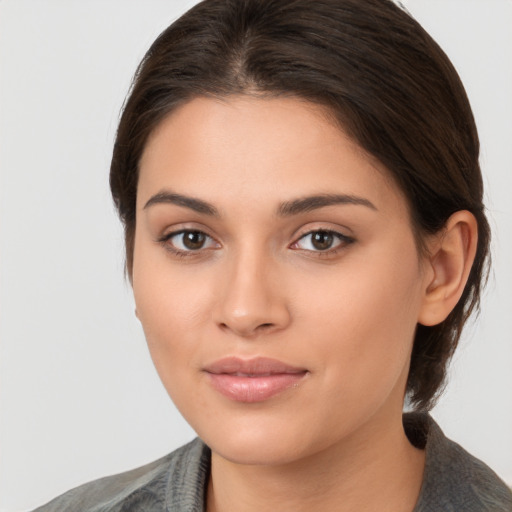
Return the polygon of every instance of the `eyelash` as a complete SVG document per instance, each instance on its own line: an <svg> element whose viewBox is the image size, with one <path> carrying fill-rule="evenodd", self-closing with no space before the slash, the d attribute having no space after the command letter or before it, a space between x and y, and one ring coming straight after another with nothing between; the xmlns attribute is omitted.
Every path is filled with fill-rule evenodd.
<svg viewBox="0 0 512 512"><path fill-rule="evenodd" d="M305 251L303 252L313 253L318 257L330 257L334 256L345 247L355 242L355 239L333 230L320 228L311 230L303 234L294 242L289 246L291 249ZM175 256L180 258L195 257L199 256L203 251L216 249L214 247L201 247L196 250L191 249L187 250L179 249L170 242L172 238L189 233L199 234L219 245L213 237L200 230L190 229L184 229L172 232L164 235L157 240L161 244L170 252ZM296 246L299 242L309 236L320 233L331 236L340 242L334 247L323 250L302 249Z"/></svg>
<svg viewBox="0 0 512 512"><path fill-rule="evenodd" d="M333 247L322 250L301 249L300 247L296 247L296 250L302 250L307 252L314 253L316 257L330 257L334 256L347 246L355 242L355 239L346 235L330 229L320 229L314 229L307 232L300 236L290 247L296 246L299 242L309 236L322 233L322 234L331 236L339 242L338 244Z"/></svg>
<svg viewBox="0 0 512 512"><path fill-rule="evenodd" d="M195 257L199 256L202 251L207 250L211 250L214 248L206 248L202 247L196 250L191 249L187 250L180 249L176 247L170 242L172 238L189 233L192 233L202 235L206 238L214 242L218 245L218 243L213 238L203 231L196 229L184 229L176 231L164 235L158 239L158 242L162 244L165 248L175 256L180 258Z"/></svg>

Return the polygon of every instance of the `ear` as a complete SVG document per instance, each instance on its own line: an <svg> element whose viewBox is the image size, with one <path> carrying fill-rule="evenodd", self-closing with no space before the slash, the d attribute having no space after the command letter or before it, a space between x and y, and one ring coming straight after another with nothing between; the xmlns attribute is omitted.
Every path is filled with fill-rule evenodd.
<svg viewBox="0 0 512 512"><path fill-rule="evenodd" d="M418 320L421 325L432 326L441 323L455 307L463 292L475 257L477 244L478 232L476 218L468 211L456 211L449 219L440 233L435 235L429 243L429 254L426 264L424 297Z"/></svg>

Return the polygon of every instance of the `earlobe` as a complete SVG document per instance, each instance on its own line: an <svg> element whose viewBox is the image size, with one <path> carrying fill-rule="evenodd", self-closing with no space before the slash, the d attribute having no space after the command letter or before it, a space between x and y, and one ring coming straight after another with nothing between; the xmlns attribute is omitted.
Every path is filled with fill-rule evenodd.
<svg viewBox="0 0 512 512"><path fill-rule="evenodd" d="M477 244L478 232L476 218L468 211L463 210L454 213L448 220L442 231L432 239L428 260L429 272L425 272L426 278L423 302L418 320L421 325L432 326L444 321L459 300L463 292L475 257Z"/></svg>

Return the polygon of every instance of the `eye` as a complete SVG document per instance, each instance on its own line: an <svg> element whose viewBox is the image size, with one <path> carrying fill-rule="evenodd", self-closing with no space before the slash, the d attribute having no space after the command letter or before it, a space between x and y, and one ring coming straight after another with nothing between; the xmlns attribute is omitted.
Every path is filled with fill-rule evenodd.
<svg viewBox="0 0 512 512"><path fill-rule="evenodd" d="M298 249L319 252L327 252L336 249L342 245L346 245L353 242L353 239L335 231L327 230L316 230L305 234L295 242L292 246L293 249Z"/></svg>
<svg viewBox="0 0 512 512"><path fill-rule="evenodd" d="M164 236L160 241L169 246L173 250L177 252L191 252L198 251L202 249L208 249L217 247L218 243L214 239L203 232L198 230L182 230L182 231L170 233Z"/></svg>

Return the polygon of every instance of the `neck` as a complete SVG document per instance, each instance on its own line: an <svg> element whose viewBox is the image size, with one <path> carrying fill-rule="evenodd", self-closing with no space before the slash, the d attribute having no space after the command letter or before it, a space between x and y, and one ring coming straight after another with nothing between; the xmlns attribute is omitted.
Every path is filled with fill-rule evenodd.
<svg viewBox="0 0 512 512"><path fill-rule="evenodd" d="M207 512L226 512L232 510L247 512L274 510L301 512L318 510L342 512L357 510L362 512L374 510L400 512L411 512L419 496L424 468L424 452L413 447L408 440L403 429L400 418L385 429L371 421L349 439L344 439L328 449L292 463L272 466L236 464L212 452L212 464L207 503Z"/></svg>

